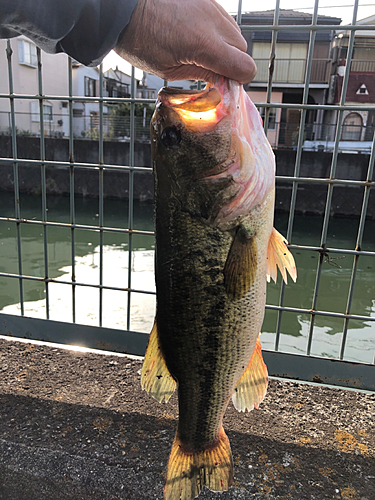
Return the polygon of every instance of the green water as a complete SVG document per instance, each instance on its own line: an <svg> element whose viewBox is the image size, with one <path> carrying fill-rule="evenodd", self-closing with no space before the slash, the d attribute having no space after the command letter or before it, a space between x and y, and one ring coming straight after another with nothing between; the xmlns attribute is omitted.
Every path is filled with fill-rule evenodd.
<svg viewBox="0 0 375 500"><path fill-rule="evenodd" d="M58 281L49 284L50 320L72 321L72 287L60 281L71 281L71 229L62 227L47 227L48 276ZM345 313L353 263L353 256L331 255L338 259L323 264L317 310ZM298 273L297 284L291 283L286 287L284 306L311 309L319 255L315 252L294 250ZM105 233L103 237L103 284L115 287L126 287L128 283L128 235L116 233ZM75 229L75 271L77 283L99 284L99 231ZM351 312L357 315L375 318L375 258L362 256L359 260ZM132 289L154 292L153 258L154 244L153 237L145 235L134 235L132 261ZM45 276L43 227L29 224L21 224L22 271L25 275L39 277ZM344 359L373 363L375 347L375 321L350 320ZM342 337L343 319L316 316L311 353L318 356L338 357ZM283 312L279 350L305 354L310 324L310 315ZM0 222L0 272L19 274L16 226L10 222ZM126 328L127 316L127 292L103 290L103 327ZM130 326L134 331L150 332L155 309L155 298L153 294L131 293ZM99 290L86 286L76 286L76 323L99 325ZM327 247L354 249L358 227L358 219L332 219L329 225ZM292 243L300 245L319 246L323 217L296 215ZM46 318L45 286L43 282L24 280L24 298L25 316ZM19 314L19 279L0 276L0 311L10 314ZM104 208L104 226L127 228L128 203L105 199ZM76 198L76 224L99 225L99 200ZM69 197L48 197L48 221L70 223ZM153 231L152 204L136 203L134 207L134 229ZM277 317L277 311L267 310L262 330L262 345L270 350L274 348ZM37 196L21 195L21 218L36 220L41 219L41 199ZM0 194L0 216L14 218L14 202L12 194ZM362 249L375 252L375 223L367 220ZM280 292L280 274L277 284L269 283L266 303L278 305ZM274 226L282 233L286 233L287 215L277 215Z"/></svg>

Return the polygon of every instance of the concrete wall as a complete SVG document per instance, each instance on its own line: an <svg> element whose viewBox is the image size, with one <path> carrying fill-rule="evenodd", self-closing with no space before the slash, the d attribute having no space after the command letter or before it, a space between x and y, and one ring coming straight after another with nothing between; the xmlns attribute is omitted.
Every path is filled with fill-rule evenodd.
<svg viewBox="0 0 375 500"><path fill-rule="evenodd" d="M337 216L358 216L361 210L364 188L334 186L331 213ZM319 214L324 213L326 200L327 185L299 183L296 208L300 213ZM365 180L369 161L369 155L361 154L339 154L336 177L342 179ZM333 154L322 152L304 152L302 156L300 176L305 177L328 178ZM74 187L76 195L87 196L98 196L99 178L98 169L82 168L75 168L75 178ZM104 170L104 196L115 198L128 198L128 173L122 171ZM69 195L70 190L69 167L47 167L47 194ZM40 166L19 165L19 182L21 192L41 193ZM104 142L104 163L116 165L129 165L129 143ZM74 145L74 160L77 162L97 164L99 149L97 141L75 140ZM69 162L68 139L47 139L45 141L47 160ZM152 200L153 188L153 181L151 173L135 173L134 191L135 199ZM278 176L293 176L296 152L289 150L275 150ZM40 144L38 138L26 137L19 137L17 142L19 158L31 159L40 157ZM278 181L276 193L276 210L281 211L289 211L292 188L292 183ZM10 161L9 165L0 164L0 191L12 191L14 187L13 168ZM151 166L150 144L135 143L135 166ZM11 138L7 136L0 136L0 156L11 158ZM375 219L375 194L373 189L369 201L368 216Z"/></svg>
<svg viewBox="0 0 375 500"><path fill-rule="evenodd" d="M331 210L331 215L340 216L358 216L361 211L364 191L364 187L342 186L334 186ZM324 214L328 186L319 184L299 183L297 193L296 208L298 212L309 214ZM336 172L336 179L360 180L364 181L366 177L370 157L366 154L339 154ZM332 153L307 151L302 154L300 173L300 177L329 178L332 158ZM288 150L276 150L277 175L284 176L293 176L296 152ZM282 211L289 211L292 188L291 182L277 182L275 209ZM375 189L371 190L367 214L370 218L375 219Z"/></svg>

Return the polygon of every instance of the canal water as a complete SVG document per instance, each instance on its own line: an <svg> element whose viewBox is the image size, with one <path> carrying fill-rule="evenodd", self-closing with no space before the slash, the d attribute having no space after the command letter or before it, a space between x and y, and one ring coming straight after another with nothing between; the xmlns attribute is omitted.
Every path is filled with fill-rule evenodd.
<svg viewBox="0 0 375 500"><path fill-rule="evenodd" d="M154 238L147 235L134 235L132 240L131 287L144 293L131 293L130 330L149 333L155 310L153 255L154 257ZM71 280L72 270L71 228L54 226L47 229L48 276L58 281L49 284L50 320L72 321L72 287L62 282ZM323 264L317 307L321 311L345 313L354 257L332 253L333 260ZM298 273L297 284L292 282L286 287L284 306L311 309L319 256L316 251L294 250ZM103 284L112 287L128 287L128 235L119 233L103 233ZM99 231L75 229L75 271L77 283L99 284L100 244ZM370 318L375 318L375 259L361 255L356 278L351 313ZM45 270L43 226L22 223L21 235L22 273L34 277L45 277ZM375 348L375 321L350 320L344 359L373 363ZM316 315L311 354L326 357L337 358L339 354L344 321L338 318ZM282 316L279 350L287 352L305 354L310 325L310 315L284 312ZM0 272L19 274L16 226L13 222L0 221ZM103 290L103 326L124 329L127 324L127 292L115 290ZM93 287L76 286L76 322L89 325L99 325L99 290ZM342 249L354 249L358 227L358 219L331 219L329 226L327 246ZM319 246L323 217L296 215L292 243L300 245ZM39 281L24 280L24 307L26 316L46 318L45 284ZM19 279L0 276L0 311L10 314L20 314ZM115 228L128 228L128 203L123 201L104 200L104 226ZM99 207L97 199L76 198L76 224L99 225ZM50 196L48 200L48 221L70 223L70 198ZM152 204L136 202L134 206L134 229L153 231ZM261 340L264 348L274 349L277 318L277 311L267 310L262 329ZM41 201L39 196L21 195L21 218L36 220L41 219ZM375 221L366 221L362 250L375 251ZM14 200L12 194L0 193L0 217L14 217ZM277 284L269 283L267 293L267 304L279 305L280 275ZM276 214L275 226L281 233L286 234L287 216Z"/></svg>

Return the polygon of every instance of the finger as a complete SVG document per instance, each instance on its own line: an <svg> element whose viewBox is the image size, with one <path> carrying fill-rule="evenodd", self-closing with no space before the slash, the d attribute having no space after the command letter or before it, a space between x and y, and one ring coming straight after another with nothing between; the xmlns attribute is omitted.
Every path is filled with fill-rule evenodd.
<svg viewBox="0 0 375 500"><path fill-rule="evenodd" d="M237 81L240 83L250 83L256 74L256 65L251 56L235 47L227 44L223 40L222 44L218 44L215 51L207 52L204 56L201 61L197 61L197 64L212 72Z"/></svg>
<svg viewBox="0 0 375 500"><path fill-rule="evenodd" d="M225 42L229 45L233 46L241 51L246 52L247 48L247 43L245 39L240 32L235 31L232 29L229 30L222 30L221 32L221 36L224 41Z"/></svg>
<svg viewBox="0 0 375 500"><path fill-rule="evenodd" d="M214 5L214 6L221 14L224 18L228 19L231 23L236 29L236 30L240 32L241 31L237 23L233 17L217 2L215 0L211 0Z"/></svg>
<svg viewBox="0 0 375 500"><path fill-rule="evenodd" d="M241 61L237 60L237 64L233 64L229 61L216 61L217 64L213 64L212 66L203 67L193 64L184 64L178 67L172 68L158 75L163 78L170 81L190 79L195 80L201 80L207 82L214 83L218 74L237 81L242 84L249 83L254 77L256 73L256 66L254 61L248 54L238 51Z"/></svg>
<svg viewBox="0 0 375 500"><path fill-rule="evenodd" d="M215 79L217 75L213 72L205 69L199 66L192 64L184 64L177 68L173 68L164 72L158 75L162 78L169 81L182 80L201 80L201 81L214 83Z"/></svg>

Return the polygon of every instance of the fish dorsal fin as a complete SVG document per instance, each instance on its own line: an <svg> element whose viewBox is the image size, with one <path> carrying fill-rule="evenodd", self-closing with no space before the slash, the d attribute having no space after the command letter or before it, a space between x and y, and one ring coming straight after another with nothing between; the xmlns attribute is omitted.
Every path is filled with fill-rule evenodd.
<svg viewBox="0 0 375 500"><path fill-rule="evenodd" d="M288 243L284 237L274 228L273 228L271 236L269 240L267 252L267 281L269 282L271 277L276 284L277 274L277 268L278 266L285 283L287 284L287 275L286 271L288 271L294 282L296 282L297 274L294 258L287 246Z"/></svg>
<svg viewBox="0 0 375 500"><path fill-rule="evenodd" d="M238 411L246 412L245 410L251 411L254 407L257 408L264 398L267 390L268 380L268 375L267 368L263 360L261 349L261 344L258 336L255 349L248 366L238 382L232 397L233 404Z"/></svg>
<svg viewBox="0 0 375 500"><path fill-rule="evenodd" d="M239 226L229 252L224 268L224 280L226 291L229 297L235 300L241 299L250 288L255 278L257 267L257 245L254 237L248 235L244 227Z"/></svg>
<svg viewBox="0 0 375 500"><path fill-rule="evenodd" d="M183 444L180 440L177 432L171 451L168 464L166 476L166 481L164 489L164 500L191 500L197 497L203 488L205 486L213 491L220 492L228 490L233 481L233 464L229 441L222 426L217 440L205 449L199 450L185 450Z"/></svg>
<svg viewBox="0 0 375 500"><path fill-rule="evenodd" d="M176 381L174 380L167 367L161 350L156 323L156 319L155 321L149 338L141 374L141 383L142 389L146 391L158 401L161 402L168 402L176 387Z"/></svg>

